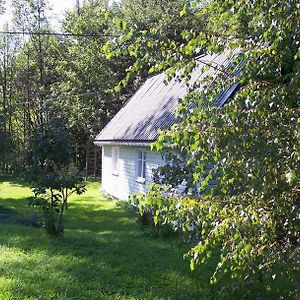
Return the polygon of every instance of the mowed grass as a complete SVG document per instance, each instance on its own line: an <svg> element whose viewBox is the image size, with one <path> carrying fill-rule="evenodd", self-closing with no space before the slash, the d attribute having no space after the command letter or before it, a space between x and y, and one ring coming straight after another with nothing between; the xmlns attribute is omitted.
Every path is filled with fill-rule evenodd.
<svg viewBox="0 0 300 300"><path fill-rule="evenodd" d="M99 191L100 187L98 183L94 182L87 185L87 191L83 196L72 196L65 218L65 234L63 238L51 238L46 235L42 228L37 228L15 224L0 224L0 299L156 299L206 299L213 298L213 291L209 286L209 272L203 269L192 273L189 269L187 261L182 258L187 249L174 238L163 239L155 239L146 237L136 223L133 215L124 209L117 206L115 202L104 198ZM30 188L18 182L1 180L0 185L0 205L13 209L20 217L32 214L34 209L28 206L26 198L31 195Z"/></svg>

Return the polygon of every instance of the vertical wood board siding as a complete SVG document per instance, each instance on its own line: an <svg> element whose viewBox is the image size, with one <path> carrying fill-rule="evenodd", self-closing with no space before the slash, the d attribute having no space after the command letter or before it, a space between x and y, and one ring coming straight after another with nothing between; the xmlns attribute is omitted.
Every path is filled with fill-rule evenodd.
<svg viewBox="0 0 300 300"><path fill-rule="evenodd" d="M102 188L103 192L119 199L125 200L128 199L129 195L140 192L144 194L147 190L147 186L152 183L152 178L153 170L164 164L161 154L155 151L150 151L150 147L119 146L118 175L113 175L112 164L112 145L106 145L102 147ZM136 155L137 151L142 151L146 152L146 178L145 183L140 183L136 181Z"/></svg>

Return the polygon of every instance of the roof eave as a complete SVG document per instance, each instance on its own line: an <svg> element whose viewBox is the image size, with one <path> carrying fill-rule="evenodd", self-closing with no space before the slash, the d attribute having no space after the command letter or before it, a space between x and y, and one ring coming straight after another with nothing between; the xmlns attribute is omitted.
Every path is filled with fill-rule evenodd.
<svg viewBox="0 0 300 300"><path fill-rule="evenodd" d="M148 147L157 140L95 140L94 143L97 146L113 145L136 146L141 146Z"/></svg>

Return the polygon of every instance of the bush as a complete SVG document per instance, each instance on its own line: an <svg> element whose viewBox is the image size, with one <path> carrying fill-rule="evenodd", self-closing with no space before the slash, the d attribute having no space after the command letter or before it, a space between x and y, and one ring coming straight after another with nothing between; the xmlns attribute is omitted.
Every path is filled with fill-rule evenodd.
<svg viewBox="0 0 300 300"><path fill-rule="evenodd" d="M37 130L32 136L29 142L29 151L28 160L29 168L28 177L31 183L34 196L29 199L31 205L41 207L43 211L45 221L44 226L48 234L53 235L63 235L64 228L63 217L65 211L68 205L68 200L71 195L75 193L79 195L86 191L82 178L78 174L72 163L74 156L73 145L66 124L63 120L54 120L43 126L44 128Z"/></svg>
<svg viewBox="0 0 300 300"><path fill-rule="evenodd" d="M130 202L138 212L138 219L140 223L147 226L147 233L151 235L160 236L164 235L162 229L169 228L181 234L185 242L190 244L191 250L184 256L190 259L190 266L192 271L199 263L203 265L213 262L215 266L215 270L211 277L211 284L217 287L223 299L239 292L242 286L244 290L242 298L253 297L262 297L266 295L286 295L286 299L295 299L298 292L297 283L299 277L297 273L298 257L298 251L295 247L294 252L286 251L286 244L281 244L281 253L276 252L277 244L274 244L274 252L264 251L254 243L263 230L273 236L275 232L276 223L273 224L271 218L268 223L262 218L266 211L261 211L261 215L255 215L255 211L250 209L246 211L236 203L232 208L228 210L228 204L217 198L211 199L204 196L200 199L188 196L182 197L169 196L161 186L154 186L146 194L133 196ZM296 228L290 227L296 232ZM276 243L282 243L279 239Z"/></svg>
<svg viewBox="0 0 300 300"><path fill-rule="evenodd" d="M137 211L137 220L141 225L146 226L150 229L150 235L157 236L165 236L173 234L176 232L181 234L185 242L190 242L196 240L199 236L199 229L196 225L195 220L201 211L197 209L190 210L190 204L197 201L191 197L178 197L168 192L168 188L160 185L153 185L149 191L145 195L141 194L133 195L130 199L130 205Z"/></svg>

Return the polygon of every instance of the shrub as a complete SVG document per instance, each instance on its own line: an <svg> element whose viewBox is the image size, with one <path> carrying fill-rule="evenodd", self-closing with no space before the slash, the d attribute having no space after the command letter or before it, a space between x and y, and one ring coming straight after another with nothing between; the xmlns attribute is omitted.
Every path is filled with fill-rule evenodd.
<svg viewBox="0 0 300 300"><path fill-rule="evenodd" d="M51 235L62 235L64 230L63 216L68 204L68 200L71 195L75 193L79 195L85 192L85 187L83 183L83 179L77 175L77 172L72 163L74 156L72 141L64 121L62 120L55 120L46 124L44 128L40 129L33 134L29 142L29 154L28 158L29 168L28 177L31 183L34 196L30 198L30 204L34 206L38 206L42 208L44 215L45 223L44 225L47 232Z"/></svg>
<svg viewBox="0 0 300 300"><path fill-rule="evenodd" d="M168 222L168 207L171 202L171 198L166 197L160 187L156 186L149 192L145 194L137 194L132 196L129 201L131 208L137 212L137 222L143 226L145 231L148 235L156 237L157 236L165 236L173 234L175 231L175 227L173 227L171 223Z"/></svg>

